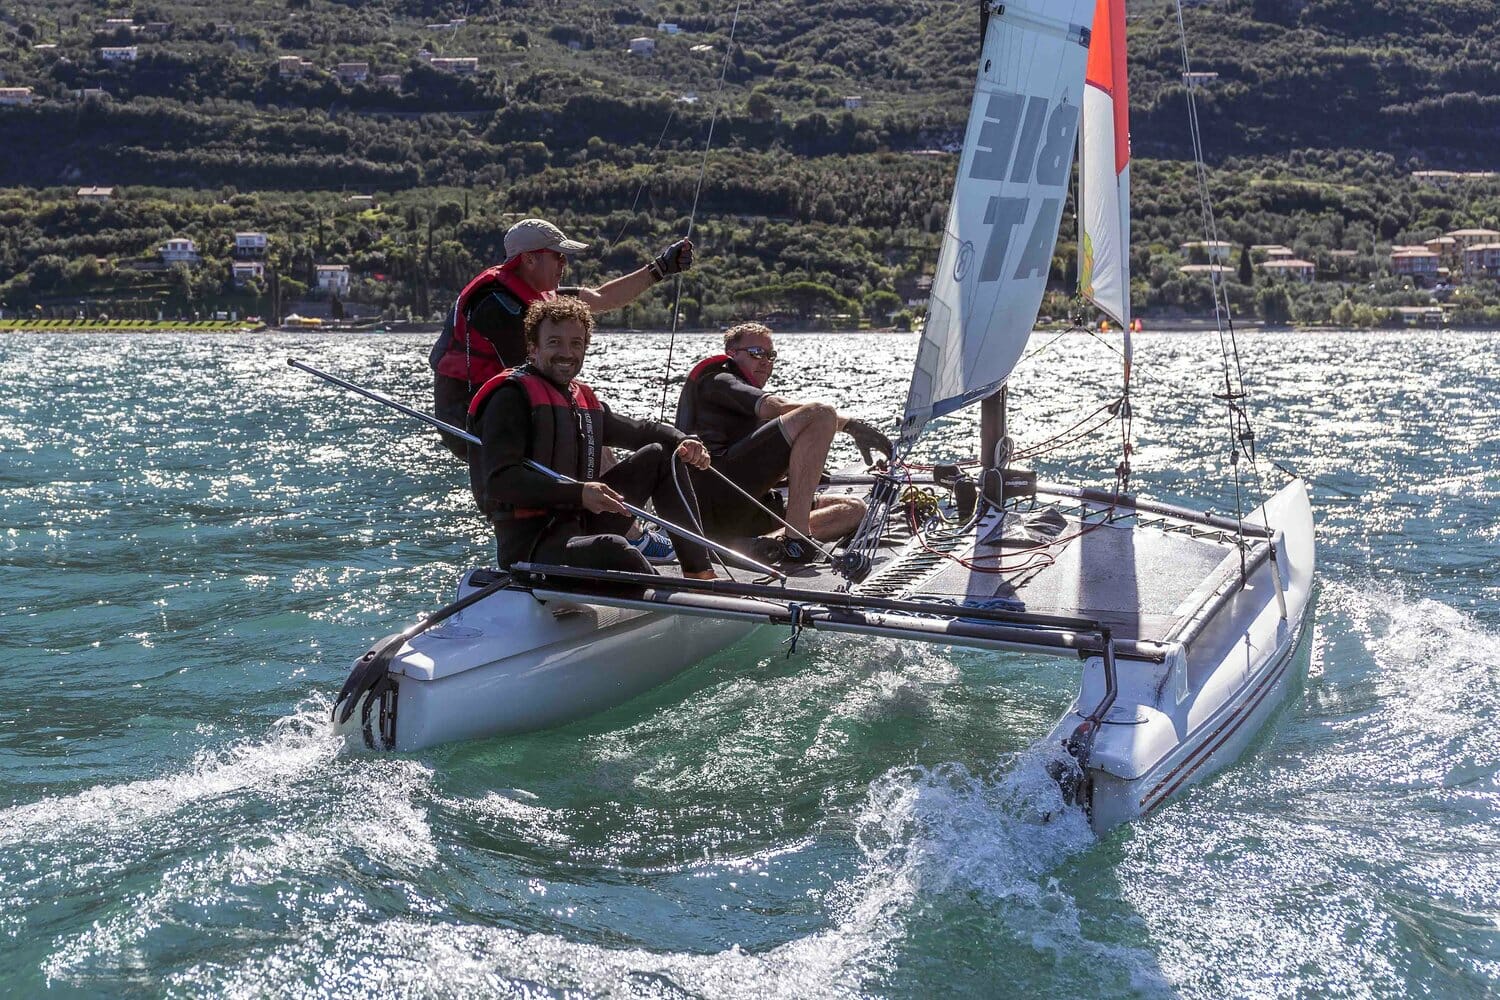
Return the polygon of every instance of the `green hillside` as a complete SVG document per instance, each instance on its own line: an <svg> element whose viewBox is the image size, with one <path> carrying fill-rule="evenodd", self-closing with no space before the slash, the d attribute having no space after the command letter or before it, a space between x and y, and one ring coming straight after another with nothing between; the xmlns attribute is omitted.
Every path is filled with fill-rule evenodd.
<svg viewBox="0 0 1500 1000"><path fill-rule="evenodd" d="M517 214L548 213L608 249L579 263L585 281L628 266L687 224L710 120L719 108L696 223L704 267L690 281L688 320L708 324L760 310L887 321L931 267L953 167L950 150L960 136L978 43L977 3L882 0L760 0L738 8L727 2L459 2L287 0L131 3L21 0L0 11L0 68L6 87L31 87L30 104L1 107L0 298L14 311L112 308L119 315L225 308L264 312L303 293L317 261L349 263L356 279L350 298L388 314L431 316L472 271L495 258L503 229ZM1492 179L1437 190L1413 183L1412 169L1492 170L1500 139L1500 54L1495 3L1376 0L1233 0L1188 5L1184 19L1194 71L1215 74L1197 92L1224 237L1239 245L1279 242L1318 264L1327 288L1266 289L1253 274L1233 295L1271 318L1324 319L1343 298L1368 307L1428 301L1381 271L1390 245L1500 221L1500 190ZM1129 5L1138 308L1157 312L1202 310L1207 286L1176 273L1176 244L1202 235L1184 161L1190 152L1176 4L1145 0ZM270 233L272 276L237 291L229 278L229 246L236 228ZM206 263L162 272L141 268L168 236L194 238ZM1061 314L1072 249L1066 226L1054 270ZM115 187L110 204L78 204L72 192L80 185ZM662 321L660 303L620 318L637 324ZM1471 312L1494 300L1482 283L1460 304ZM651 54L629 52L632 38L650 39ZM349 204L354 192L378 195L373 206Z"/></svg>

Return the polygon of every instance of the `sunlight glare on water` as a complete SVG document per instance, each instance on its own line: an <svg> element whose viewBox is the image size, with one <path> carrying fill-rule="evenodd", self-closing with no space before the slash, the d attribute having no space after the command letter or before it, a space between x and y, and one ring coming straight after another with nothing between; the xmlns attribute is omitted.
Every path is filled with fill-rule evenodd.
<svg viewBox="0 0 1500 1000"><path fill-rule="evenodd" d="M1500 703L1500 421L1497 335L1399 332L1242 334L1263 486L1285 481L1269 458L1308 477L1319 523L1320 647L1310 674L1244 760L1140 822L1097 840L1046 773L1050 750L1035 744L1072 700L1077 673L1066 663L825 635L804 635L795 655L767 628L630 703L561 730L393 756L348 752L328 732L327 709L354 656L449 598L461 571L494 558L462 471L416 423L288 368L294 356L425 409L430 397L423 338L392 336L0 336L0 492L0 956L0 994L722 997L1088 995L1190 996L1492 996L1500 979L1500 749L1493 732ZM1147 334L1136 341L1134 486L1143 494L1233 513L1215 335ZM783 335L774 391L835 401L845 413L891 426L916 347L910 335ZM1023 447L1055 436L1118 393L1113 343L1041 334L1012 382L1012 429ZM669 340L663 335L599 335L584 376L622 413L656 413ZM1118 425L1037 460L1044 477L1108 488L1118 456ZM934 422L917 458L950 461L973 454L976 416L967 410ZM713 348L712 337L686 335L672 347L676 373ZM840 437L834 463L857 457Z"/></svg>

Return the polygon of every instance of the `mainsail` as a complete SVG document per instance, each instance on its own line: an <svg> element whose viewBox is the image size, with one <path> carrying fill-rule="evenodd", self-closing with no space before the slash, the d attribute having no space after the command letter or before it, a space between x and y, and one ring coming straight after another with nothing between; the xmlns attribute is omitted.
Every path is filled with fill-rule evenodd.
<svg viewBox="0 0 1500 1000"><path fill-rule="evenodd" d="M1018 360L1033 327L1048 276L1076 145L1093 0L1025 0L993 6L984 40L975 92L901 431L903 445L910 445L928 421L995 392Z"/></svg>

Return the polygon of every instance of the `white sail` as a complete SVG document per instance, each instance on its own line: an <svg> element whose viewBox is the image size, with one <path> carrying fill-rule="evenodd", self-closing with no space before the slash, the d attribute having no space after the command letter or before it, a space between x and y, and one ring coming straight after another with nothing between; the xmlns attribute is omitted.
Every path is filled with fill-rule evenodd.
<svg viewBox="0 0 1500 1000"><path fill-rule="evenodd" d="M988 23L971 111L901 431L902 444L910 444L928 421L994 392L1018 360L1033 327L1048 276L1076 144L1093 0L1025 0L994 6Z"/></svg>
<svg viewBox="0 0 1500 1000"><path fill-rule="evenodd" d="M1085 82L1080 150L1079 216L1081 228L1079 244L1079 291L1128 333L1131 320L1129 294L1129 169L1128 92L1126 74L1124 0L1097 0Z"/></svg>

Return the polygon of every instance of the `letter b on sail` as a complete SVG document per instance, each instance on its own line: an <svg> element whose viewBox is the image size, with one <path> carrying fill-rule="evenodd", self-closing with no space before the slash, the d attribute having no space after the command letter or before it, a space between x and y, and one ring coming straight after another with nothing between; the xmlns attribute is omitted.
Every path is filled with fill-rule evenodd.
<svg viewBox="0 0 1500 1000"><path fill-rule="evenodd" d="M1079 117L1078 108L1064 100L1048 113L1048 99L1034 96L1028 100L1017 94L992 93L986 102L973 160L967 176L974 180L1003 181L1024 184L1034 180L1042 185L1061 186L1067 182ZM1023 129L1021 112L1024 104L1026 111Z"/></svg>

